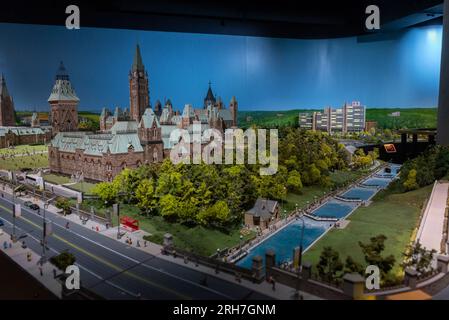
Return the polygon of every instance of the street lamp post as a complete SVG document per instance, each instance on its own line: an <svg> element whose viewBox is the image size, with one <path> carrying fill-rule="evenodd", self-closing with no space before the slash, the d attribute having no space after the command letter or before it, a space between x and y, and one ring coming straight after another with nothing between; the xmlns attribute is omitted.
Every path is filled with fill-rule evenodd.
<svg viewBox="0 0 449 320"><path fill-rule="evenodd" d="M15 189L13 185L12 195L13 193L13 205L12 203L13 209L13 232L11 238L12 241L15 242L16 242L17 238L16 237L16 214L15 197Z"/></svg>
<svg viewBox="0 0 449 320"><path fill-rule="evenodd" d="M113 211L117 216L117 223L118 221L117 230L117 239L119 239L121 238L120 233L120 210L119 205L118 203L114 203L113 206Z"/></svg>
<svg viewBox="0 0 449 320"><path fill-rule="evenodd" d="M302 263L303 242L304 235L304 231L305 225L304 220L302 216L299 216L298 219L302 222L302 226L300 238L300 244L298 260L297 277L297 283L296 290L297 288L296 294L298 298L300 295L299 291L300 287L300 275Z"/></svg>
<svg viewBox="0 0 449 320"><path fill-rule="evenodd" d="M46 218L46 209L45 190L43 190L43 225L42 244L42 256L40 262L41 266L45 263L46 257L46 235L47 231Z"/></svg>
<svg viewBox="0 0 449 320"><path fill-rule="evenodd" d="M243 235L240 235L240 252L242 249L242 247Z"/></svg>

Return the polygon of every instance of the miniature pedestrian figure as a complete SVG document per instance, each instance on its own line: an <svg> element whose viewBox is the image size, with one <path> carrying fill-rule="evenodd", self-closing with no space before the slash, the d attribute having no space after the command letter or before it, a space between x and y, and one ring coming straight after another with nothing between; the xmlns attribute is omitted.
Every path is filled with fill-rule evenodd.
<svg viewBox="0 0 449 320"><path fill-rule="evenodd" d="M96 229L96 231L99 232L99 228L97 224Z"/></svg>
<svg viewBox="0 0 449 320"><path fill-rule="evenodd" d="M13 248L12 247L12 243L10 241L9 243L9 249Z"/></svg>
<svg viewBox="0 0 449 320"><path fill-rule="evenodd" d="M30 251L27 253L27 261L30 262L31 262L32 258L32 255Z"/></svg>
<svg viewBox="0 0 449 320"><path fill-rule="evenodd" d="M28 248L27 247L25 241L22 241L22 246L20 246L24 249Z"/></svg>
<svg viewBox="0 0 449 320"><path fill-rule="evenodd" d="M8 248L8 244L7 241L4 241L3 246L5 250Z"/></svg>
<svg viewBox="0 0 449 320"><path fill-rule="evenodd" d="M275 291L276 290L275 286L276 282L275 282L274 278L271 277L272 286L272 290Z"/></svg>
<svg viewBox="0 0 449 320"><path fill-rule="evenodd" d="M144 247L147 247L147 242L148 241L144 240Z"/></svg>
<svg viewBox="0 0 449 320"><path fill-rule="evenodd" d="M140 242L141 241L137 240L137 244L136 245L137 247L141 247Z"/></svg>
<svg viewBox="0 0 449 320"><path fill-rule="evenodd" d="M41 276L43 276L43 270L42 266L39 266L40 277Z"/></svg>
<svg viewBox="0 0 449 320"><path fill-rule="evenodd" d="M69 229L70 225L69 227L69 222L67 222L66 225L66 229Z"/></svg>

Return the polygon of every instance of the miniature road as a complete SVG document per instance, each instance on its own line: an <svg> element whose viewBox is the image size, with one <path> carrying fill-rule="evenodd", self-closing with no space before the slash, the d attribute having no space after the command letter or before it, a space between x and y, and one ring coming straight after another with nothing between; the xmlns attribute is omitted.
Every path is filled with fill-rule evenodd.
<svg viewBox="0 0 449 320"><path fill-rule="evenodd" d="M66 219L48 212L45 216L53 222L53 234L47 239L49 251L47 257L66 251L75 255L77 264L80 268L82 285L108 299L135 299L140 297L144 299L233 299L237 300L248 299L269 299L269 297L234 283L223 280L159 258L155 256L126 245L78 225L72 224L69 230L65 228ZM32 250L40 254L42 250L40 243L42 232L42 217L27 208L22 208L22 216L16 219L16 236L27 233L27 237L23 239ZM5 221L4 231L12 233L12 201L0 197L0 218Z"/></svg>

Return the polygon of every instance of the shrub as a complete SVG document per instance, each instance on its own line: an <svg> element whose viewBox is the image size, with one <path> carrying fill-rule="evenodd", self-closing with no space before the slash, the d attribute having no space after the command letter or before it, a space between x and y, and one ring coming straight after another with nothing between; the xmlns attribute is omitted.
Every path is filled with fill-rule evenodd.
<svg viewBox="0 0 449 320"><path fill-rule="evenodd" d="M65 271L67 267L74 264L76 260L75 256L73 254L66 252L64 252L60 254L51 258L50 257L50 262L62 271Z"/></svg>

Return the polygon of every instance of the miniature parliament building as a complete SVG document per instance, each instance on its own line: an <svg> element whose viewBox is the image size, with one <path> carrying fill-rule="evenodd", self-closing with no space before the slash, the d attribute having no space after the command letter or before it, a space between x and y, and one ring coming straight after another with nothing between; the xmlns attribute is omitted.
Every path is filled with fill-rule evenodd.
<svg viewBox="0 0 449 320"><path fill-rule="evenodd" d="M78 175L82 174L84 178L101 181L110 181L125 168L135 168L143 164L161 162L165 157L169 157L169 152L173 146L169 138L172 131L178 128L192 132L194 124L201 124L201 131L211 128L217 129L223 132L228 128L237 127L237 118L238 104L234 96L230 101L229 108L225 108L221 98L214 95L210 83L204 102L203 108L196 109L189 104L185 105L182 113L175 112L170 100L165 101L163 107L160 101L156 101L154 108L150 106L149 78L143 63L139 46L137 45L132 66L129 74L130 110L117 108L112 112L104 107L100 116L100 133L94 133L78 131L78 118L77 109L79 100L72 86L67 72L62 63L57 73L55 83L48 101L51 108L51 122L54 137L49 146L49 165L52 172L70 175Z"/></svg>

